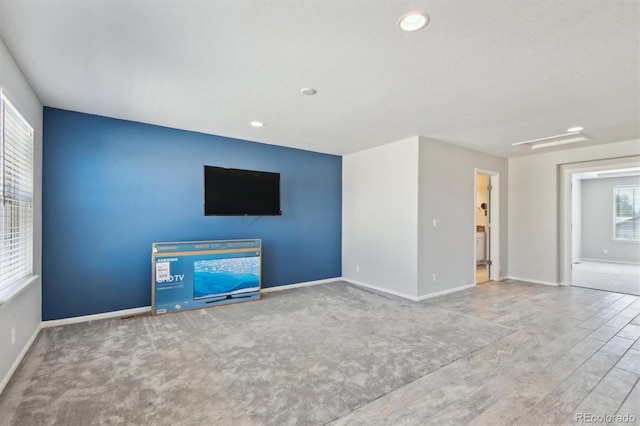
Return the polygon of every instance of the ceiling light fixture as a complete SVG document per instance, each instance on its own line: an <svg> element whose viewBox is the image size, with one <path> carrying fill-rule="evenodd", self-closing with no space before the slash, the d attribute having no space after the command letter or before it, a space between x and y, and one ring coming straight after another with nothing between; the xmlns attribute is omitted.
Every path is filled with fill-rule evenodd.
<svg viewBox="0 0 640 426"><path fill-rule="evenodd" d="M301 93L305 95L314 95L318 92L315 89L311 88L304 88L300 90Z"/></svg>
<svg viewBox="0 0 640 426"><path fill-rule="evenodd" d="M596 173L597 177L617 177L636 176L640 175L640 167L635 167L633 168L621 169L604 171Z"/></svg>
<svg viewBox="0 0 640 426"><path fill-rule="evenodd" d="M515 146L524 145L529 145L531 149L537 149L550 147L586 141L591 140L588 137L578 132L570 132L570 133L537 139L521 142L515 143L511 145Z"/></svg>
<svg viewBox="0 0 640 426"><path fill-rule="evenodd" d="M429 20L429 16L424 13L413 12L402 17L399 22L399 26L403 31L412 32L417 31L423 28L428 24Z"/></svg>
<svg viewBox="0 0 640 426"><path fill-rule="evenodd" d="M571 127L567 129L567 132L579 132L583 130L584 128L580 126L574 126L576 127Z"/></svg>
<svg viewBox="0 0 640 426"><path fill-rule="evenodd" d="M249 123L252 127L261 128L259 127L264 127L264 123L259 121L253 121Z"/></svg>

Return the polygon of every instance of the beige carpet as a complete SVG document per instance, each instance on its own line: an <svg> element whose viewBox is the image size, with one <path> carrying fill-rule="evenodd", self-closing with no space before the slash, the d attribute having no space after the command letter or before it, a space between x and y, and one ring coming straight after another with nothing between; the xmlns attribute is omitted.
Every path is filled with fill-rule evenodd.
<svg viewBox="0 0 640 426"><path fill-rule="evenodd" d="M640 265L590 261L582 261L579 263L574 263L572 271L572 285L576 286L628 294L640 295Z"/></svg>
<svg viewBox="0 0 640 426"><path fill-rule="evenodd" d="M363 290L345 283L333 283L270 293L258 301L156 317L144 317L127 320L112 319L44 329L0 398L0 425L203 425L321 425L347 414L361 406L514 332L512 328L469 316Z"/></svg>

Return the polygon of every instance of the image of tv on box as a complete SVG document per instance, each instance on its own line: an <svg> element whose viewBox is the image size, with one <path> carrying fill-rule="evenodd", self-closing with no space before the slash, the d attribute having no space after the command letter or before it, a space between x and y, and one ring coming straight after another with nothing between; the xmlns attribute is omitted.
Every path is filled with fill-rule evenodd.
<svg viewBox="0 0 640 426"><path fill-rule="evenodd" d="M249 240L225 240L152 243L152 314L155 315L214 306L250 300L260 299L261 277L261 239Z"/></svg>

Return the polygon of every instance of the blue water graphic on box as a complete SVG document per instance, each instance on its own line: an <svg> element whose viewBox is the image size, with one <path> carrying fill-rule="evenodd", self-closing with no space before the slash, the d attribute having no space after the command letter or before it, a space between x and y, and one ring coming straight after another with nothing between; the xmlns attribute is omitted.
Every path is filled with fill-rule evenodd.
<svg viewBox="0 0 640 426"><path fill-rule="evenodd" d="M193 293L194 299L200 299L210 297L219 297L242 292L259 290L260 282L260 257L258 255L251 257L242 257L202 260L194 261L193 265L194 269L194 280Z"/></svg>
<svg viewBox="0 0 640 426"><path fill-rule="evenodd" d="M251 300L259 299L261 284L261 239L253 240L238 240L156 243L152 244L152 280L153 284L152 301L152 311L154 315Z"/></svg>

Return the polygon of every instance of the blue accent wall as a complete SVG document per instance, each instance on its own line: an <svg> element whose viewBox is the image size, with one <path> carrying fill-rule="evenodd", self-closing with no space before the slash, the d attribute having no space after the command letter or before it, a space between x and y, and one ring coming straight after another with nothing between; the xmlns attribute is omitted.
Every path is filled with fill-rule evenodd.
<svg viewBox="0 0 640 426"><path fill-rule="evenodd" d="M44 107L43 199L43 321L146 306L151 304L151 244L155 242L255 238L263 239L262 288L341 276L341 157L103 117ZM203 168L204 164L281 173L281 194L282 216L248 217L203 216Z"/></svg>

